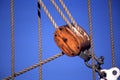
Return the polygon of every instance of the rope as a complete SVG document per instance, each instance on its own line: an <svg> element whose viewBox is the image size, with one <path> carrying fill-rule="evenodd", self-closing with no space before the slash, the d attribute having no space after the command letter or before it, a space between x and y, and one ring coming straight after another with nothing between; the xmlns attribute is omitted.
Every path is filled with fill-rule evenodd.
<svg viewBox="0 0 120 80"><path fill-rule="evenodd" d="M112 53L111 51L112 59L112 67L115 67L115 59L114 46L114 42L113 29L112 16L112 4L111 0L108 0L109 9L110 21L110 35L111 43Z"/></svg>
<svg viewBox="0 0 120 80"><path fill-rule="evenodd" d="M63 19L74 32L76 33L73 28L71 24L67 19L63 13L57 5L54 0L50 0L51 2L54 6L60 15Z"/></svg>
<svg viewBox="0 0 120 80"><path fill-rule="evenodd" d="M64 54L60 53L58 54L57 54L39 63L35 64L34 65L24 69L16 73L14 73L15 78L16 77L24 73L36 68L39 67L39 66L49 62L63 55ZM8 80L12 78L12 76L9 76L3 79L4 80Z"/></svg>
<svg viewBox="0 0 120 80"><path fill-rule="evenodd" d="M63 8L71 21L75 27L79 32L80 34L77 34L82 37L83 37L81 34L82 33L82 29L79 27L78 27L76 22L72 16L70 12L67 8L63 1L64 0L59 0L60 3ZM86 35L89 39L89 37L85 32L84 35Z"/></svg>
<svg viewBox="0 0 120 80"><path fill-rule="evenodd" d="M12 73L11 77L12 75L12 80L14 80L14 58L15 54L14 56L15 51L14 44L14 0L10 0L10 10L11 24L11 75Z"/></svg>
<svg viewBox="0 0 120 80"><path fill-rule="evenodd" d="M63 1L64 0L59 0L60 3L67 14L69 18L75 27L76 28L80 30L78 31L83 31L81 30L80 29L77 25L77 24L69 11L65 5Z"/></svg>
<svg viewBox="0 0 120 80"><path fill-rule="evenodd" d="M79 34L78 30L75 29L67 19L63 13L55 2L54 0L50 0L53 5L56 9L65 22L67 23L69 27L76 35L80 35L82 37L80 33Z"/></svg>
<svg viewBox="0 0 120 80"><path fill-rule="evenodd" d="M89 23L90 35L91 45L91 49L92 61L92 70L93 76L93 80L96 80L96 74L95 70L94 57L94 49L93 38L92 25L92 20L91 9L90 0L88 0L88 19Z"/></svg>
<svg viewBox="0 0 120 80"><path fill-rule="evenodd" d="M38 0L38 2L41 6L45 12L52 23L55 28L59 28L58 27L56 23L50 14L46 7L42 1L43 0Z"/></svg>
<svg viewBox="0 0 120 80"><path fill-rule="evenodd" d="M59 1L67 14L69 18L73 24L74 25L73 27L64 15L63 13L57 5L54 0L51 0L52 3L61 16L63 19L68 25L71 30L77 35L83 38L83 36L81 34L82 31L80 27L77 26L77 24L73 18L71 14L67 8L62 0L59 0ZM87 35L85 36L89 37L85 32L84 35ZM75 25L75 29L74 27Z"/></svg>
<svg viewBox="0 0 120 80"><path fill-rule="evenodd" d="M41 15L40 8L40 4L38 2L38 57L39 55L38 59L39 57L39 62L42 62L42 46L41 33ZM39 72L39 80L42 80L42 65L40 63Z"/></svg>

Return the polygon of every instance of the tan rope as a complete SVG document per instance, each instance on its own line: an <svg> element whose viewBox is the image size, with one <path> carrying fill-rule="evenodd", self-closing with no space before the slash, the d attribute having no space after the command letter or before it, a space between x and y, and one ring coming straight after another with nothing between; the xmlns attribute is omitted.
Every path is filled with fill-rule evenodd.
<svg viewBox="0 0 120 80"><path fill-rule="evenodd" d="M74 26L71 26L71 25L67 25L70 26L71 30L76 34L81 37L84 37L81 35L82 31L81 28L77 26L77 24L76 22L72 16L69 10L67 9L66 5L64 3L62 0L59 0L60 3L67 14L71 22L73 23ZM64 19L64 16L61 15L64 15L58 6L57 6L57 4L54 2L54 0L51 0L57 11L59 12L59 13L67 24L68 24L67 22L68 20L67 21ZM85 32L84 35L86 35L89 38L89 36ZM75 28L72 27L75 27ZM77 28L75 29L75 28ZM65 17L66 18L66 17Z"/></svg>
<svg viewBox="0 0 120 80"><path fill-rule="evenodd" d="M68 25L71 30L77 35L79 35L81 33L77 32L79 31L75 29L67 19L63 13L55 2L54 0L50 0L51 2L54 6L60 15L63 19ZM80 36L81 36L82 35L80 35Z"/></svg>
<svg viewBox="0 0 120 80"><path fill-rule="evenodd" d="M88 17L89 23L90 35L91 45L91 49L92 61L92 70L93 76L93 80L96 80L96 74L95 70L94 57L94 49L93 38L92 25L92 20L91 9L90 0L88 0Z"/></svg>
<svg viewBox="0 0 120 80"><path fill-rule="evenodd" d="M12 57L11 62L11 66L12 68L11 67L12 80L14 80L14 58L15 54L14 56L15 51L14 44L14 0L10 0L10 10L11 24L11 59Z"/></svg>
<svg viewBox="0 0 120 80"><path fill-rule="evenodd" d="M41 36L42 38L41 33L41 15L40 8L40 4L38 2L38 54L39 58L38 56L39 60L39 63L42 62L42 41ZM39 80L42 80L42 64L40 64L39 71Z"/></svg>
<svg viewBox="0 0 120 80"><path fill-rule="evenodd" d="M112 4L111 0L108 0L109 8L110 21L110 33L111 45L112 53L111 51L112 59L112 67L115 67L115 57L114 46L114 42L113 29L112 16Z"/></svg>
<svg viewBox="0 0 120 80"><path fill-rule="evenodd" d="M24 69L16 73L14 73L15 78L16 77L24 73L36 68L39 67L39 66L49 62L63 55L64 54L60 53L58 54L57 54L39 63L35 64L34 65ZM12 76L9 76L3 79L4 80L8 80L12 78Z"/></svg>
<svg viewBox="0 0 120 80"><path fill-rule="evenodd" d="M38 0L39 3L45 12L52 23L55 28L59 28L58 27L56 23L50 14L46 7L42 1L43 0Z"/></svg>
<svg viewBox="0 0 120 80"><path fill-rule="evenodd" d="M78 27L76 22L70 12L67 8L63 1L64 0L59 0L60 3L63 8L71 21L75 27L79 32L80 33L82 33L82 31L80 27ZM89 37L85 32L84 35L86 35L89 39ZM82 37L84 36L78 35Z"/></svg>
<svg viewBox="0 0 120 80"><path fill-rule="evenodd" d="M64 0L59 0L60 3L67 14L69 18L75 27L76 28L81 29L79 28L78 28L77 24L69 11L63 1ZM80 29L79 31L81 31Z"/></svg>
<svg viewBox="0 0 120 80"><path fill-rule="evenodd" d="M63 19L68 25L72 30L73 28L71 24L67 19L63 13L57 5L54 0L50 0L51 2L54 6L60 15ZM75 31L74 30L74 32L75 32Z"/></svg>

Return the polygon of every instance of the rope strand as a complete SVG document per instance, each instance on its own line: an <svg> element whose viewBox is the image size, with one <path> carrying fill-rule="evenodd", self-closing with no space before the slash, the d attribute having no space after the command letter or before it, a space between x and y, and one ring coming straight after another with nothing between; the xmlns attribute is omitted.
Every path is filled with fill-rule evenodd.
<svg viewBox="0 0 120 80"><path fill-rule="evenodd" d="M64 0L59 0L60 3L67 14L69 18L75 27L75 28L79 28L77 26L77 24L69 11L65 5L63 1Z"/></svg>
<svg viewBox="0 0 120 80"><path fill-rule="evenodd" d="M14 60L15 54L14 56L15 51L14 44L14 0L10 0L10 10L11 24L11 65L12 69L11 67L12 80L14 80Z"/></svg>
<svg viewBox="0 0 120 80"><path fill-rule="evenodd" d="M78 32L76 32L77 35L81 37L84 37L80 34L82 33L82 29L79 27L78 27L76 22L70 12L67 8L63 1L64 0L59 0L60 3L63 8L68 16L70 20L73 24L75 28L76 28ZM84 35L86 35L89 39L89 37L85 32ZM73 30L74 32L74 29Z"/></svg>
<svg viewBox="0 0 120 80"><path fill-rule="evenodd" d="M65 16L58 6L55 2L54 0L50 0L51 2L54 6L60 15L66 23L66 25L67 23L69 27L76 35L80 35L81 36L77 29L74 28Z"/></svg>
<svg viewBox="0 0 120 80"><path fill-rule="evenodd" d="M42 1L43 0L38 0L38 2L41 6L45 12L52 23L55 28L57 29L58 27L56 23L50 14L46 7Z"/></svg>
<svg viewBox="0 0 120 80"><path fill-rule="evenodd" d="M62 56L63 55L62 52L60 53L55 55L49 58L48 58L45 60L39 63L35 64L34 65L24 69L16 73L14 73L15 78L16 77L24 73L36 68L40 66L41 65L45 64L57 58ZM8 80L12 78L12 76L9 76L3 79L4 80Z"/></svg>
<svg viewBox="0 0 120 80"><path fill-rule="evenodd" d="M60 9L57 5L54 0L50 0L51 2L54 6L60 15L63 19L68 25L72 30L73 28L71 24L68 20Z"/></svg>
<svg viewBox="0 0 120 80"><path fill-rule="evenodd" d="M38 54L39 58L38 56L39 60L39 63L42 62L42 41L41 36L42 38L41 33L41 15L40 8L40 4L38 2ZM39 72L39 80L42 80L42 65L40 63Z"/></svg>
<svg viewBox="0 0 120 80"><path fill-rule="evenodd" d="M109 9L109 13L110 23L110 35L111 45L112 53L111 51L112 59L112 67L115 67L115 58L114 45L114 40L113 29L112 16L112 4L111 0L108 0Z"/></svg>
<svg viewBox="0 0 120 80"><path fill-rule="evenodd" d="M93 80L96 80L96 74L95 70L94 57L94 49L93 38L92 25L92 20L91 9L90 0L88 0L88 17L89 25L90 35L91 45L91 49L92 61L92 70L93 76Z"/></svg>

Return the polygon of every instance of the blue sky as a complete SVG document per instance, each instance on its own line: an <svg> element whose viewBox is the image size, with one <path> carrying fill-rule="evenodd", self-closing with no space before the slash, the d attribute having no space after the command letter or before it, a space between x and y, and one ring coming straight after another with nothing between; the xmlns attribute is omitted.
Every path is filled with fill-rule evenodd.
<svg viewBox="0 0 120 80"><path fill-rule="evenodd" d="M15 72L17 72L34 64L38 62L38 31L37 22L38 24L37 17L37 0L15 0L15 7L14 5L15 15ZM101 67L106 68L111 68L112 64L111 61L111 50L109 24L109 17L108 4L107 0L91 0L92 13L93 31L94 50L96 55L99 56L103 56L105 57L105 61L103 66ZM92 80L92 70L86 67L82 59L76 56L77 57L69 57L65 55L44 65L43 66L43 80ZM7 76L11 75L11 49L10 42L11 38L10 31L10 1L8 0L0 0L0 64L0 79L2 79ZM43 10L42 8L41 11L41 17L42 37L42 46L43 60L52 56L60 52L59 48L56 45L53 37L55 29ZM87 0L64 0L65 3L68 8L73 16L76 22L84 28L87 32L89 35L88 19L87 4ZM113 18L113 25L115 44L115 56L116 64L120 69L120 63L119 61L120 55L120 8L119 10L120 5L120 1L118 0L112 0ZM43 0L44 3L53 17L56 22L58 26L64 25L66 24L57 12L49 0ZM33 80L37 80L39 79L38 68L37 68L19 76L14 79L17 80L27 80L25 79ZM58 0L56 0L57 3L60 7L63 10L60 4L59 4Z"/></svg>

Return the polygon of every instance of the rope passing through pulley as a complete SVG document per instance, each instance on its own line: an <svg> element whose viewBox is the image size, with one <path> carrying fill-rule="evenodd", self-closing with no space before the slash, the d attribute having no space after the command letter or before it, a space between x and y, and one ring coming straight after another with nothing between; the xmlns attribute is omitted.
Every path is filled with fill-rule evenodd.
<svg viewBox="0 0 120 80"><path fill-rule="evenodd" d="M90 37L83 28L78 25L77 24L73 18L71 14L67 8L62 0L59 0L59 1L64 9L70 20L71 20L72 24L70 23L64 15L63 13L55 2L54 0L51 0L52 3L60 15L66 23L68 25L59 26L61 27L57 28L54 34L54 39L57 45L62 51L65 54L69 56L80 56L84 61L86 66L94 70L94 73L92 74L95 74L95 72L99 72L97 73L101 76L99 77L103 77L104 76L103 73L100 72L101 66L100 68L101 64L103 64L104 57L102 56L99 58L98 58L94 55L93 48L93 43L91 38L92 38L91 34L90 33ZM92 65L88 63L90 60L91 58L92 60ZM93 64L94 63L93 60L94 58L95 60L97 63L98 64ZM92 51L88 50L91 48L92 48ZM95 75L93 75L94 78L93 79L95 80ZM90 31L92 31L91 29Z"/></svg>
<svg viewBox="0 0 120 80"><path fill-rule="evenodd" d="M89 49L90 49L91 45L90 38L87 36L89 36L83 28L78 25L77 26L82 29L79 30L82 30L80 34L81 36L78 35L73 32L75 31L72 31L71 27L70 29L68 25L62 25L64 26L59 26L61 27L57 28L54 34L54 39L57 45L61 50L63 54L67 54L66 55L71 57L78 56L84 60L86 66L92 69L92 66L94 65L90 64L89 63L90 59L92 58L92 54ZM97 64L95 64L95 72L96 72L101 76L99 77L104 77L104 73L102 71L102 73L100 72L101 68L101 66L104 62L102 61L104 61L104 57L102 56L99 58L96 57L94 53L94 58ZM77 29L76 29L73 24L72 25L75 29L77 32ZM88 35L85 35L86 34Z"/></svg>
<svg viewBox="0 0 120 80"><path fill-rule="evenodd" d="M80 34L81 36L75 34L68 26L69 25L64 25L62 26L61 26L57 29L56 30L54 34L54 39L59 48L63 51L62 52L69 56L75 56L80 54L80 52L86 50L84 49L89 49L90 47L90 40L88 36L89 35L85 35L87 34L83 28L78 25L78 27L80 27L82 31L81 32ZM74 29L75 31L79 31L75 28ZM73 23L72 26L74 26Z"/></svg>
<svg viewBox="0 0 120 80"><path fill-rule="evenodd" d="M55 7L63 19L66 23L66 25L61 25L63 26L58 27L56 23L50 14L46 7L42 1L43 0L38 0L39 5L38 8L38 22L40 22L40 17L41 19L40 12L40 6L42 7L45 12L52 23L56 30L54 33L54 39L57 45L61 50L62 52L59 54L57 54L43 61L41 60L38 61L40 62L36 64L20 71L16 73L14 73L14 25L13 4L13 0L11 0L11 17L12 37L12 75L7 77L3 79L6 80L10 79L14 80L14 77L18 76L22 74L35 68L40 66L41 67L40 74L40 80L42 80L42 65L55 59L65 54L72 57L74 56L78 56L84 60L86 66L92 69L99 74L100 78L100 80L109 80L109 77L110 76L111 77L111 73L110 75L106 75L112 72L113 74L112 76L116 78L115 80L120 76L120 70L118 68L114 68L114 67L109 70L103 69L102 70L101 66L104 62L104 57L102 56L99 58L96 57L93 51L94 50L90 51L90 47L91 49L93 48L92 35L92 25L91 20L92 22L91 13L90 4L90 0L88 0L88 11L90 31L90 37L87 33L82 27L77 24L67 8L62 0L59 0L60 3L64 9L70 19L71 23L70 23L64 15L63 13L54 1L55 0L51 0L52 3ZM39 53L41 53L42 49L41 48L41 42L40 35L41 37L40 30L40 23L38 23L38 43ZM92 60L92 64L90 64L88 63L90 60L90 59L94 60L95 58L96 64L93 64L94 63ZM112 53L113 58L112 63L113 61L113 66L115 66L114 62L114 53ZM112 28L112 20L111 20L110 19L111 25ZM39 55L40 58L42 58L42 54ZM96 80L94 79L97 77L93 76L94 78L92 79ZM110 17L112 15L111 13ZM112 16L111 18L112 19ZM112 36L111 37L112 39ZM112 41L113 43L113 40ZM114 51L114 48L113 49Z"/></svg>

